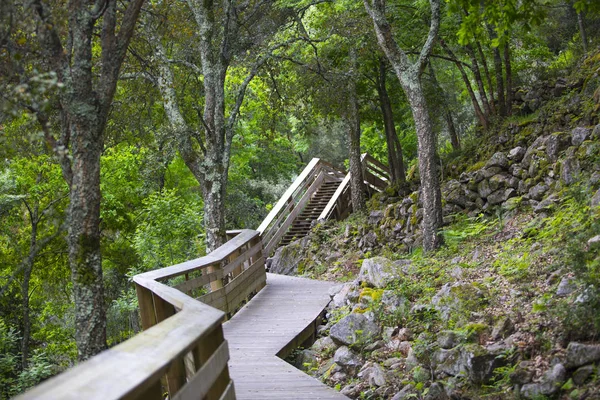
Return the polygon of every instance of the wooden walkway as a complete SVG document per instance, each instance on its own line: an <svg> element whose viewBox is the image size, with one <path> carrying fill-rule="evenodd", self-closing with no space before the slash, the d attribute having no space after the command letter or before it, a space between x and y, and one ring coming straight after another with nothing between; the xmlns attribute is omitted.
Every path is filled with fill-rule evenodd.
<svg viewBox="0 0 600 400"><path fill-rule="evenodd" d="M328 292L333 283L267 273L267 285L229 321L223 325L224 335L228 342L230 354L229 370L235 386L236 398L240 400L254 399L258 400L267 399L294 400L307 399L348 399L343 395L285 362L278 355L284 357L313 334L323 311L330 300Z"/></svg>

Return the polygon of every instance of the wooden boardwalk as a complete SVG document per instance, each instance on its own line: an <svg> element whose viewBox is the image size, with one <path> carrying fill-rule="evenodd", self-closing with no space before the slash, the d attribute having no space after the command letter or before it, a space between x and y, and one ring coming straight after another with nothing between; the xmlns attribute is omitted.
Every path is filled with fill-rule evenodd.
<svg viewBox="0 0 600 400"><path fill-rule="evenodd" d="M330 300L328 292L333 283L267 273L267 285L229 321L224 324L224 334L228 342L230 353L229 370L235 386L236 398L240 400L254 399L258 400L267 399L295 400L306 399L348 399L343 395L285 362L278 355L285 357L295 348L311 336L314 332L322 312Z"/></svg>

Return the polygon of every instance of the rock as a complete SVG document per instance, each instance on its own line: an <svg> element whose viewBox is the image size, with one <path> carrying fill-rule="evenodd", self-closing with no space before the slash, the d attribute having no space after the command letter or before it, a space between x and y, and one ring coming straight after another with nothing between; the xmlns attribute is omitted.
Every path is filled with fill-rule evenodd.
<svg viewBox="0 0 600 400"><path fill-rule="evenodd" d="M327 378L336 372L341 371L342 367L336 364L333 360L333 358L331 358L320 367L317 372L317 375L324 378Z"/></svg>
<svg viewBox="0 0 600 400"><path fill-rule="evenodd" d="M546 141L546 153L549 159L553 162L557 160L560 152L568 147L570 143L570 137L567 133L563 132L556 132L549 136Z"/></svg>
<svg viewBox="0 0 600 400"><path fill-rule="evenodd" d="M482 198L486 198L491 194L493 190L491 188L488 180L482 180L478 185L477 189L479 194Z"/></svg>
<svg viewBox="0 0 600 400"><path fill-rule="evenodd" d="M365 259L363 262L357 279L361 282L364 282L369 285L379 288L384 288L391 282L398 279L402 276L402 272L397 263L393 262L386 258L382 257L373 257L375 258Z"/></svg>
<svg viewBox="0 0 600 400"><path fill-rule="evenodd" d="M600 188L594 195L591 200L591 206L594 207L598 207L600 204Z"/></svg>
<svg viewBox="0 0 600 400"><path fill-rule="evenodd" d="M596 369L594 365L587 365L579 368L574 372L572 376L573 382L575 385L579 386L583 385L588 378L594 373L595 369Z"/></svg>
<svg viewBox="0 0 600 400"><path fill-rule="evenodd" d="M503 170L502 168L498 167L490 167L488 168L484 168L480 170L481 175L482 173L483 179L488 179L493 176L502 172Z"/></svg>
<svg viewBox="0 0 600 400"><path fill-rule="evenodd" d="M384 367L389 368L394 365L401 363L403 360L402 358L394 357L393 358L389 358L384 361L383 364Z"/></svg>
<svg viewBox="0 0 600 400"><path fill-rule="evenodd" d="M594 139L599 139L600 137L600 124L599 124L595 126L591 134L591 138Z"/></svg>
<svg viewBox="0 0 600 400"><path fill-rule="evenodd" d="M600 361L600 344L584 344L575 342L571 342L567 347L566 355L566 359L565 366L570 369L570 368L574 368L599 361Z"/></svg>
<svg viewBox="0 0 600 400"><path fill-rule="evenodd" d="M352 369L358 369L363 363L360 357L347 347L347 346L343 346L338 348L335 353L333 358L334 362L343 367L346 367Z"/></svg>
<svg viewBox="0 0 600 400"><path fill-rule="evenodd" d="M279 247L271 259L269 272L284 275L297 275L298 269L298 265L304 257L303 251L304 247L301 239L286 246Z"/></svg>
<svg viewBox="0 0 600 400"><path fill-rule="evenodd" d="M501 152L497 152L489 159L485 166L485 168L497 167L503 169L507 169L509 165L509 161L505 154Z"/></svg>
<svg viewBox="0 0 600 400"><path fill-rule="evenodd" d="M394 395L391 400L405 400L418 398L418 392L414 386L415 385L409 384L404 386L401 390Z"/></svg>
<svg viewBox="0 0 600 400"><path fill-rule="evenodd" d="M316 340L310 348L320 354L330 354L334 352L338 347L334 341L328 336L326 336Z"/></svg>
<svg viewBox="0 0 600 400"><path fill-rule="evenodd" d="M397 336L401 341L409 341L413 339L413 332L408 328L403 328L399 329Z"/></svg>
<svg viewBox="0 0 600 400"><path fill-rule="evenodd" d="M378 239L376 233L372 231L370 231L359 240L358 247L363 251L370 251L376 248L378 243Z"/></svg>
<svg viewBox="0 0 600 400"><path fill-rule="evenodd" d="M567 296L572 293L577 289L577 287L573 278L567 277L563 277L557 288L556 295L562 297Z"/></svg>
<svg viewBox="0 0 600 400"><path fill-rule="evenodd" d="M561 166L561 178L563 182L567 185L571 185L576 181L577 177L581 171L580 165L578 159L574 157L569 157L565 159Z"/></svg>
<svg viewBox="0 0 600 400"><path fill-rule="evenodd" d="M474 344L458 346L449 350L443 349L439 349L432 354L432 361L437 373L441 372L453 376L464 375L473 383L479 384L488 382L493 376L494 369L506 365L507 360L498 356L506 352L508 348L505 346L492 346L484 347Z"/></svg>
<svg viewBox="0 0 600 400"><path fill-rule="evenodd" d="M543 183L538 183L538 184L531 188L528 193L530 199L532 199L538 201L542 200L544 195L549 189L549 187Z"/></svg>
<svg viewBox="0 0 600 400"><path fill-rule="evenodd" d="M373 352L376 350L380 349L385 346L385 342L382 340L378 340L364 347L364 350L367 352Z"/></svg>
<svg viewBox="0 0 600 400"><path fill-rule="evenodd" d="M442 331L438 333L437 338L437 342L442 349L450 349L456 347L460 343L459 339L456 333L453 331L445 330L447 331Z"/></svg>
<svg viewBox="0 0 600 400"><path fill-rule="evenodd" d="M337 342L350 346L372 342L378 338L380 334L380 328L375 322L371 321L363 314L355 313L351 313L332 326L330 330L330 337Z"/></svg>
<svg viewBox="0 0 600 400"><path fill-rule="evenodd" d="M600 246L600 235L598 235L591 238L587 241L587 245L588 249L592 249L596 248Z"/></svg>
<svg viewBox="0 0 600 400"><path fill-rule="evenodd" d="M360 386L356 384L348 384L342 388L340 392L341 394L350 398L355 398L359 396L360 392Z"/></svg>
<svg viewBox="0 0 600 400"><path fill-rule="evenodd" d="M540 383L532 383L524 385L521 389L521 395L526 398L533 399L538 397L551 395L559 391L566 380L566 370L564 366L559 363L545 373L542 377Z"/></svg>
<svg viewBox="0 0 600 400"><path fill-rule="evenodd" d="M297 368L301 370L308 371L318 366L318 359L317 354L314 350L305 349L300 351L296 357L294 365Z"/></svg>
<svg viewBox="0 0 600 400"><path fill-rule="evenodd" d="M495 191L499 189L503 189L508 187L512 187L512 182L511 182L509 177L503 174L496 174L489 179L489 184L491 191Z"/></svg>
<svg viewBox="0 0 600 400"><path fill-rule="evenodd" d="M432 383L427 394L424 398L424 400L448 400L450 399L443 385L439 382L435 382L433 383Z"/></svg>
<svg viewBox="0 0 600 400"><path fill-rule="evenodd" d="M558 199L555 194L552 194L537 204L533 206L533 211L536 213L540 213L552 209L554 206L558 201Z"/></svg>
<svg viewBox="0 0 600 400"><path fill-rule="evenodd" d="M381 297L381 303L385 308L386 312L394 312L400 310L406 311L410 309L410 303L408 299L391 290L384 290L384 291Z"/></svg>
<svg viewBox="0 0 600 400"><path fill-rule="evenodd" d="M380 387L386 384L385 374L382 368L379 364L371 362L367 362L363 367L359 373L358 377L364 380L370 386L376 386Z"/></svg>
<svg viewBox="0 0 600 400"><path fill-rule="evenodd" d="M404 341L400 339L397 337L392 337L391 340L386 343L386 348L390 351L395 352L399 352L406 356L408 355L412 347L411 348L411 343L408 341Z"/></svg>
<svg viewBox="0 0 600 400"><path fill-rule="evenodd" d="M513 161L518 162L520 162L523 158L525 156L526 150L525 148L518 146L509 151L508 158Z"/></svg>
<svg viewBox="0 0 600 400"><path fill-rule="evenodd" d="M571 142L574 146L578 146L584 142L590 134L590 130L588 128L580 127L575 127L571 132Z"/></svg>
<svg viewBox="0 0 600 400"><path fill-rule="evenodd" d="M332 307L337 308L350 304L348 297L351 292L355 289L355 285L352 283L345 283L342 287L333 297L332 302L330 303Z"/></svg>
<svg viewBox="0 0 600 400"><path fill-rule="evenodd" d="M397 328L391 327L384 327L383 329L382 338L389 341L396 332L397 330Z"/></svg>
<svg viewBox="0 0 600 400"><path fill-rule="evenodd" d="M445 321L447 321L452 311L468 311L473 307L477 308L481 302L485 301L485 293L479 286L469 283L458 282L454 284L447 283L434 295L431 301L431 305L440 312L440 317Z"/></svg>
<svg viewBox="0 0 600 400"><path fill-rule="evenodd" d="M522 385L526 384L530 382L533 376L533 372L529 368L529 361L522 361L513 372L510 373L509 378L512 383Z"/></svg>
<svg viewBox="0 0 600 400"><path fill-rule="evenodd" d="M343 382L347 379L348 375L340 370L329 377L329 381L335 384L337 384Z"/></svg>
<svg viewBox="0 0 600 400"><path fill-rule="evenodd" d="M491 338L494 341L505 338L512 334L515 330L514 325L511 320L511 319L505 316L500 318L494 326L492 331Z"/></svg>
<svg viewBox="0 0 600 400"><path fill-rule="evenodd" d="M372 225L379 225L379 224L384 217L384 212L379 210L375 210L377 211L371 211L368 218L368 223Z"/></svg>
<svg viewBox="0 0 600 400"><path fill-rule="evenodd" d="M488 196L487 200L490 205L495 205L500 204L504 202L510 198L515 197L517 194L516 190L512 188L507 188L509 189L500 189L492 193Z"/></svg>

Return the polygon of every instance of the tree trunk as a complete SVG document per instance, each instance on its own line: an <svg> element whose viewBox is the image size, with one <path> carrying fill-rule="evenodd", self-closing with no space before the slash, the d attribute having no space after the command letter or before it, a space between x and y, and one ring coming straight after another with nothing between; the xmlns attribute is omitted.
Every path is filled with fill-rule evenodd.
<svg viewBox="0 0 600 400"><path fill-rule="evenodd" d="M388 161L392 183L394 184L405 181L405 170L401 145L396 133L391 103L386 86L386 66L385 62L381 57L379 64L379 76L377 88L380 102L380 107L382 112L387 145Z"/></svg>
<svg viewBox="0 0 600 400"><path fill-rule="evenodd" d="M446 52L452 59L456 60L455 63L459 71L464 82L473 105L475 113L482 126L487 129L489 125L489 121L483 112L480 106L476 96L474 92L467 74L463 66L449 47L441 38L439 41L441 45Z"/></svg>
<svg viewBox="0 0 600 400"><path fill-rule="evenodd" d="M582 47L584 54L584 56L587 56L588 51L587 44L587 35L585 29L583 17L582 13L578 12L577 15L578 25L580 33L582 43Z"/></svg>
<svg viewBox="0 0 600 400"><path fill-rule="evenodd" d="M421 80L422 73L427 64L438 34L440 22L440 0L430 0L431 14L430 26L427 38L422 48L416 63L411 63L406 54L398 45L394 38L393 33L385 15L385 4L377 0L364 0L365 7L373 22L378 42L392 65L408 99L414 119L418 142L418 157L421 186L421 195L424 211L422 228L423 232L423 250L428 251L436 249L444 242L439 232L442 226L442 208L441 195L436 158L436 140L422 87Z"/></svg>
<svg viewBox="0 0 600 400"><path fill-rule="evenodd" d="M512 115L513 95L512 80L512 76L510 44L508 38L504 46L504 60L506 76L506 115Z"/></svg>
<svg viewBox="0 0 600 400"><path fill-rule="evenodd" d="M491 102L490 103L490 107L493 114L496 114L496 101L494 93L494 89L486 57L484 53L480 42L477 40L476 42L479 55L481 59L484 70L485 75Z"/></svg>
<svg viewBox="0 0 600 400"><path fill-rule="evenodd" d="M422 227L423 235L423 250L430 251L438 248L443 242L440 232L443 222L441 194L436 158L437 148L436 137L432 127L428 109L420 80L417 76L411 76L405 73L402 82L410 104L415 124L418 142L420 184L421 182L421 196L424 210Z"/></svg>
<svg viewBox="0 0 600 400"><path fill-rule="evenodd" d="M23 276L23 280L21 284L22 308L23 328L21 344L21 362L23 370L27 369L28 365L31 328L30 314L29 291L30 281L33 269L33 265L37 251L37 242L38 220L39 206L36 204L30 212L31 232L29 252L28 256L24 262Z"/></svg>
<svg viewBox="0 0 600 400"><path fill-rule="evenodd" d="M90 111L89 113L71 114L70 120L72 144L73 174L68 212L69 230L68 237L69 257L75 306L75 339L77 344L79 360L85 360L106 349L106 318L104 300L103 278L100 245L100 204L101 200L100 183L100 158L103 146L103 127L99 128L98 114Z"/></svg>
<svg viewBox="0 0 600 400"><path fill-rule="evenodd" d="M366 208L366 197L365 195L366 189L364 181L363 170L361 159L360 140L361 133L358 101L356 93L355 77L353 76L357 69L356 53L353 47L350 51L351 76L348 80L348 91L347 96L348 102L345 114L346 124L348 130L349 148L349 157L351 180L350 178L351 190L351 199L354 212L364 211Z"/></svg>
<svg viewBox="0 0 600 400"><path fill-rule="evenodd" d="M480 71L477 58L473 49L471 45L467 45L466 48L468 54L471 60L473 73L478 89L480 97L484 107L486 117L488 120L491 113L491 111L484 85Z"/></svg>

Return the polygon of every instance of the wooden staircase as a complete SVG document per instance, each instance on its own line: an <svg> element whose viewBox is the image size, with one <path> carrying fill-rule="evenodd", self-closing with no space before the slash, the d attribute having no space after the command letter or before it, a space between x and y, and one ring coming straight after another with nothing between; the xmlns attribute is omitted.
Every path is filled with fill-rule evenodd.
<svg viewBox="0 0 600 400"><path fill-rule="evenodd" d="M283 237L279 245L280 246L286 245L297 239L301 238L307 235L312 227L313 221L316 221L323 211L341 183L341 179L340 181L324 181L313 196L307 205L294 221L290 228Z"/></svg>

